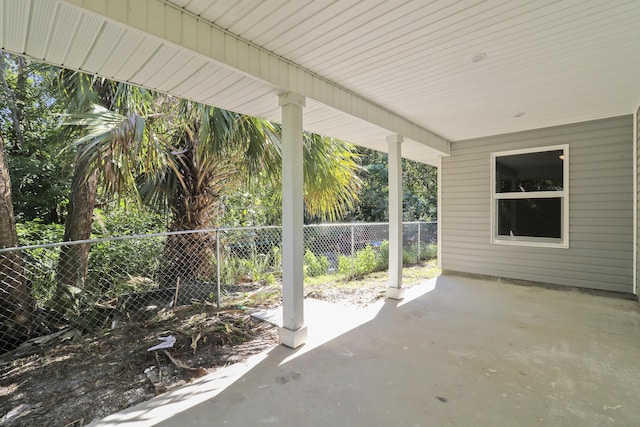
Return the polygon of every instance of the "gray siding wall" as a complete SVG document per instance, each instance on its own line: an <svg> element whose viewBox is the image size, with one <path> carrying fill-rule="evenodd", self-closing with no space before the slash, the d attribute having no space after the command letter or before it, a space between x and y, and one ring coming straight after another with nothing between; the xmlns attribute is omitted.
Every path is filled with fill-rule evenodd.
<svg viewBox="0 0 640 427"><path fill-rule="evenodd" d="M636 170L634 170L634 178L636 182L636 190L638 191L636 201L636 221L640 221L640 175L637 168L640 167L640 106L636 113L635 131L636 137L636 141L633 142L636 144L636 155L637 157ZM636 270L636 274L635 278L636 282L635 293L640 292L640 285L638 281L640 277L640 261L638 257L640 254L640 224L637 222L635 232L636 258L636 262L635 266Z"/></svg>
<svg viewBox="0 0 640 427"><path fill-rule="evenodd" d="M452 142L450 156L442 160L442 267L444 271L454 271L554 284L628 293L632 292L633 269L633 115L464 141ZM569 144L569 206L570 212L569 249L532 247L490 244L491 212L490 153L502 151L554 145Z"/></svg>

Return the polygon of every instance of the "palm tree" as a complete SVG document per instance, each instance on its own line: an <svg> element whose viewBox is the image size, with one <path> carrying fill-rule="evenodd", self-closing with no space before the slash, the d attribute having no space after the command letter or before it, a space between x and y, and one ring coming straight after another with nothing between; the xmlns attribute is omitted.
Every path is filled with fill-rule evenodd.
<svg viewBox="0 0 640 427"><path fill-rule="evenodd" d="M221 109L164 95L156 95L150 108L148 103L145 110L129 108L125 115L96 105L90 113L72 115L67 123L82 126L86 133L76 143L78 165L89 174L97 170L106 189L121 194L135 187L141 201L171 213L170 231L202 229L218 225L216 211L222 192L249 182L248 177L263 171L272 179L278 180L281 165L279 128L270 122ZM337 140L305 134L305 203L308 214L329 219L338 218L354 204L358 188L356 154L350 145ZM170 236L165 247L164 267L160 275L164 284L174 284L177 278L190 279L211 276L210 266L214 247L205 233ZM186 265L196 266L185 270Z"/></svg>
<svg viewBox="0 0 640 427"><path fill-rule="evenodd" d="M61 69L58 81L58 88L66 105L66 111L70 113L87 110L98 104L114 111L126 114L130 111L145 112L152 100L154 95L147 91L103 78ZM63 241L88 240L91 235L93 216L98 185L99 171L81 159L81 151L75 154L74 169L68 206ZM59 287L55 304L63 308L68 306L68 292L77 287L83 288L88 271L89 253L89 244L62 246L56 273L56 281ZM68 126L68 131L62 133L61 137L72 140L77 138L77 134ZM112 170L108 169L99 173L108 174Z"/></svg>

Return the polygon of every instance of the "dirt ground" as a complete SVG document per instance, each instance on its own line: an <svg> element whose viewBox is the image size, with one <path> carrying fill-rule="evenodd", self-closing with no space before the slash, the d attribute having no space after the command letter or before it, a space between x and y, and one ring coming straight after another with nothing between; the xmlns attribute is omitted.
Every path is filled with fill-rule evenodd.
<svg viewBox="0 0 640 427"><path fill-rule="evenodd" d="M17 357L0 356L0 426L82 426L179 386L224 366L238 362L278 344L277 327L257 320L248 314L252 309L278 305L280 301L279 286L262 286L258 284L247 284L240 287L221 310L210 304L197 304L176 308L150 320L82 336L77 331L67 330L50 343L39 346L34 354ZM306 296L364 307L385 296L387 277L385 273L379 273L355 282L323 284L310 282L305 284ZM411 286L434 275L434 266L426 265L407 269L409 279L404 286ZM163 343L158 337L175 337L175 342L171 348L147 351L151 347Z"/></svg>

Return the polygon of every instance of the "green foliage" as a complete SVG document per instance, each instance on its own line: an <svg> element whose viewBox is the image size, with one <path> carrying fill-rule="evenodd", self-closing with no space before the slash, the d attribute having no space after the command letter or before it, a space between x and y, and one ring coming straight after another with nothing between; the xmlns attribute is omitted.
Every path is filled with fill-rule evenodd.
<svg viewBox="0 0 640 427"><path fill-rule="evenodd" d="M360 192L360 201L348 218L355 221L372 222L383 222L388 220L388 182L387 155L373 150L361 149L363 156L361 159L362 168L360 176L363 183Z"/></svg>
<svg viewBox="0 0 640 427"><path fill-rule="evenodd" d="M338 273L348 278L354 277L353 269L354 265L352 257L348 256L340 255L338 258Z"/></svg>
<svg viewBox="0 0 640 427"><path fill-rule="evenodd" d="M346 256L339 256L338 261L338 273L343 275L348 278L362 277L364 275L378 270L380 265L379 258L379 253L376 252L371 245L367 245L364 249L356 252L353 258Z"/></svg>
<svg viewBox="0 0 640 427"><path fill-rule="evenodd" d="M404 158L402 162L403 174L403 219L406 221L421 220L426 221L437 220L437 176L438 172L436 167L415 162Z"/></svg>
<svg viewBox="0 0 640 427"><path fill-rule="evenodd" d="M30 62L24 58L1 52L0 59L0 135L4 139L12 186L12 196L15 215L18 222L41 219L46 223L61 222L68 192L68 183L71 172L69 155L59 153L64 145L59 139L61 106L58 102L51 82L56 78L57 70L53 67Z"/></svg>
<svg viewBox="0 0 640 427"><path fill-rule="evenodd" d="M232 285L250 282L261 282L271 286L276 283L276 279L281 276L280 268L281 266L281 251L279 247L275 246L266 254L258 252L256 246L252 245L249 255L244 257L228 253L223 254L221 268L221 282L225 285Z"/></svg>
<svg viewBox="0 0 640 427"><path fill-rule="evenodd" d="M438 255L437 252L437 244L426 244L426 243L421 245L421 261L436 259Z"/></svg>
<svg viewBox="0 0 640 427"><path fill-rule="evenodd" d="M38 305L42 306L53 297L56 288L55 273L60 251L59 247L43 248L34 249L23 252L23 260L29 265L38 265L39 268L30 270L31 287L34 299Z"/></svg>
<svg viewBox="0 0 640 427"><path fill-rule="evenodd" d="M381 270L387 270L389 266L389 242L388 240L384 240L381 244L380 246L378 260L378 269Z"/></svg>
<svg viewBox="0 0 640 427"><path fill-rule="evenodd" d="M220 226L227 227L237 227L271 225L281 225L281 204L280 189L277 184L267 177L265 173L261 173L250 176L247 187L241 187L224 192L221 196L220 205L221 211L220 222Z"/></svg>
<svg viewBox="0 0 640 427"><path fill-rule="evenodd" d="M37 265L38 268L30 269L30 282L33 295L37 303L41 306L52 297L56 288L55 275L55 269L57 264L60 251L60 247L53 247L49 248L41 248L26 250L22 252L23 260L26 265ZM18 234L19 246L25 246L47 244L61 241L64 230L63 226L59 224L44 224L40 219L16 224L16 229Z"/></svg>
<svg viewBox="0 0 640 427"><path fill-rule="evenodd" d="M111 241L103 241L91 246L89 258L89 274L87 282L90 288L101 294L114 295L124 292L146 290L155 286L151 279L154 275L160 262L162 249L166 238L162 237L140 238ZM97 238L154 233L165 231L163 219L160 215L140 209L126 209L122 206L106 211L99 209L94 210L93 233L92 237Z"/></svg>
<svg viewBox="0 0 640 427"><path fill-rule="evenodd" d="M416 263L417 263L417 251L416 247L413 246L409 248L403 248L403 266L412 265Z"/></svg>
<svg viewBox="0 0 640 427"><path fill-rule="evenodd" d="M349 256L339 256L338 261L338 273L344 276L348 279L357 278L373 272L387 270L389 266L389 241L385 239L377 249L369 245L363 249L356 252L353 259ZM417 243L403 249L403 266L413 265L417 263ZM437 244L423 244L420 248L421 256L419 261L426 261L437 257Z"/></svg>
<svg viewBox="0 0 640 427"><path fill-rule="evenodd" d="M413 244L403 249L403 264L404 266L416 264L419 261L422 262L431 260L437 258L437 244L432 244L422 243L419 248L420 252L420 257L418 261L418 246L417 244Z"/></svg>
<svg viewBox="0 0 640 427"><path fill-rule="evenodd" d="M89 274L86 285L97 297L110 297L122 292L145 290L155 286L152 280L160 258L164 237L99 242L91 246L89 262ZM94 238L151 233L164 231L163 218L156 214L138 210L127 210L120 208L105 212L97 209L94 213ZM57 286L55 273L60 253L60 247L29 249L23 255L27 264L39 266L30 270L33 293L38 303L42 305L52 298ZM46 224L40 219L15 224L21 246L57 243L63 240L64 226L60 224ZM71 303L68 307L73 307L80 303L74 289L60 290Z"/></svg>
<svg viewBox="0 0 640 427"><path fill-rule="evenodd" d="M164 238L152 237L154 238L137 238L128 240L104 241L92 245L89 257L89 272L87 281L88 288L97 293L108 296L114 296L121 292L142 290L154 287L151 283L160 261Z"/></svg>
<svg viewBox="0 0 640 427"><path fill-rule="evenodd" d="M64 232L64 226L60 224L45 224L41 219L35 219L35 220L16 223L16 229L18 236L19 244L22 246L43 244L61 242Z"/></svg>
<svg viewBox="0 0 640 427"><path fill-rule="evenodd" d="M317 256L311 251L307 249L304 255L304 267L305 277L314 277L322 275L328 272L329 265L329 261L327 257L323 255Z"/></svg>
<svg viewBox="0 0 640 427"><path fill-rule="evenodd" d="M26 221L41 220L47 223L61 223L68 200L68 183L70 178L69 171L63 163L53 157L53 153L47 153L46 145L40 149L38 153L30 154L26 151L8 156L8 161L12 182L12 196L16 221Z"/></svg>
<svg viewBox="0 0 640 427"><path fill-rule="evenodd" d="M166 231L166 220L164 216L154 212L145 209L134 207L127 207L121 205L105 209L95 209L93 213L92 232L92 238L116 237L117 236L158 233Z"/></svg>
<svg viewBox="0 0 640 427"><path fill-rule="evenodd" d="M388 220L388 158L387 154L363 148L359 148L361 168L359 174L362 184L359 196L359 204L346 216L348 220L368 222L383 222ZM412 161L404 158L402 162L403 174L403 219L408 221L417 220L435 220L437 216L437 168Z"/></svg>

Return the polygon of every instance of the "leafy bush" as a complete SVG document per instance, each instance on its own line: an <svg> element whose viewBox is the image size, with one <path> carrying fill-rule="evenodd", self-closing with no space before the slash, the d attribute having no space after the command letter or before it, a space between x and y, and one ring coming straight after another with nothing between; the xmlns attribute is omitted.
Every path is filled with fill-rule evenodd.
<svg viewBox="0 0 640 427"><path fill-rule="evenodd" d="M64 234L64 226L60 224L46 224L38 219L21 223L16 223L16 229L21 247L22 246L61 242Z"/></svg>
<svg viewBox="0 0 640 427"><path fill-rule="evenodd" d="M58 261L60 250L59 246L49 248L39 248L27 250L22 253L23 260L29 271L29 276L34 298L39 305L44 305L53 295L56 289L55 272ZM39 219L32 220L21 223L16 223L16 228L19 240L19 246L25 246L61 242L64 232L64 226L59 224L45 224Z"/></svg>
<svg viewBox="0 0 640 427"><path fill-rule="evenodd" d="M367 245L364 249L356 252L353 261L350 257L344 256L340 256L338 260L338 272L349 278L360 277L379 269L379 255L374 250L371 245Z"/></svg>
<svg viewBox="0 0 640 427"><path fill-rule="evenodd" d="M377 267L378 270L387 270L389 266L389 240L384 240L381 244L379 249Z"/></svg>
<svg viewBox="0 0 640 427"><path fill-rule="evenodd" d="M352 258L349 256L340 255L338 258L338 273L348 278L352 277L352 275L354 264Z"/></svg>
<svg viewBox="0 0 640 427"><path fill-rule="evenodd" d="M355 271L356 275L361 276L367 274L376 270L377 266L377 257L375 252L373 248L368 244L364 249L356 252L355 259Z"/></svg>
<svg viewBox="0 0 640 427"><path fill-rule="evenodd" d="M221 283L229 285L247 282L262 282L268 285L276 284L276 277L280 275L281 261L281 251L279 247L275 246L266 254L260 253L254 248L246 258L229 253L222 255L221 274Z"/></svg>
<svg viewBox="0 0 640 427"><path fill-rule="evenodd" d="M437 257L437 244L424 244L422 245L421 246L421 260L427 260L436 259Z"/></svg>
<svg viewBox="0 0 640 427"><path fill-rule="evenodd" d="M305 277L316 277L327 273L329 266L329 261L327 257L322 255L321 256L317 256L311 251L307 249L304 255L304 267Z"/></svg>
<svg viewBox="0 0 640 427"><path fill-rule="evenodd" d="M94 209L92 228L92 238L97 238L143 234L149 234L166 231L165 223L166 219L161 215L141 209L125 209L123 206L106 211L99 209Z"/></svg>
<svg viewBox="0 0 640 427"><path fill-rule="evenodd" d="M408 248L403 248L403 266L410 265L417 263L417 250L415 246L412 246Z"/></svg>
<svg viewBox="0 0 640 427"><path fill-rule="evenodd" d="M92 245L89 257L88 287L96 293L110 297L125 292L148 290L158 286L153 280L160 262L163 248L166 241L166 237L143 237L131 239L112 241L103 241ZM94 210L93 233L93 238L149 234L166 231L161 215L138 209L126 209L122 207L118 207L105 211L98 209Z"/></svg>
<svg viewBox="0 0 640 427"><path fill-rule="evenodd" d="M103 241L92 245L89 257L88 283L92 289L102 294L106 293L111 297L123 292L140 291L155 287L151 278L155 276L160 260L165 238L157 237L146 237L127 240Z"/></svg>

